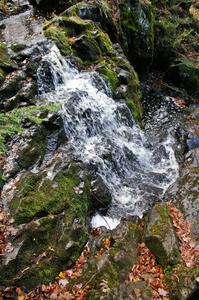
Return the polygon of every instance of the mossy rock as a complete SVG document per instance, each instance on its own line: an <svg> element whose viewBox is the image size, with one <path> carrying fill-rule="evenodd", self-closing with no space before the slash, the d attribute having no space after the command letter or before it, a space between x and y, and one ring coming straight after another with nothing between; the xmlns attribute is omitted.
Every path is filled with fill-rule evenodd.
<svg viewBox="0 0 199 300"><path fill-rule="evenodd" d="M11 112L3 113L0 114L0 153L2 154L6 154L7 150L6 144L10 137L11 138L14 134L18 134L23 132L24 130L23 125L23 121L28 121L32 123L33 124L39 125L43 122L48 119L47 117L49 113L53 113L58 112L60 108L60 104L50 104L52 105L32 106L26 107L13 109Z"/></svg>
<svg viewBox="0 0 199 300"><path fill-rule="evenodd" d="M165 276L165 283L168 289L169 293L169 299L174 300L176 300L197 299L197 294L196 292L196 296L194 296L194 291L197 291L197 287L196 278L198 278L199 274L199 267L195 267L191 269L183 265L179 265L175 268L168 267L164 270Z"/></svg>
<svg viewBox="0 0 199 300"><path fill-rule="evenodd" d="M128 277L129 271L137 261L138 248L138 244L141 240L141 236L138 224L139 224L139 220L136 218L129 218L129 220L123 220L119 226L111 232L104 230L100 236L95 238L91 237L89 244L91 246L89 259L84 269L81 279L81 283L85 284L89 281L90 290L87 295L88 299L98 299L102 295L101 284L105 283L107 287L103 294L104 299L125 299L131 292L129 291L128 284L125 283ZM97 257L97 253L100 248L104 247L104 242L105 237L109 239L111 243L110 250L105 252L102 256Z"/></svg>
<svg viewBox="0 0 199 300"><path fill-rule="evenodd" d="M21 180L18 191L13 199L11 203L11 209L13 213L15 219L18 224L28 222L36 218L45 216L51 214L58 214L63 211L67 210L70 206L70 202L77 202L80 197L75 193L74 188L80 183L80 179L74 170L69 172L69 174L67 170L57 174L53 180L48 179L44 179L43 176L40 176L32 174L28 174Z"/></svg>
<svg viewBox="0 0 199 300"><path fill-rule="evenodd" d="M126 43L123 47L127 49L128 57L133 64L140 73L142 73L149 69L151 65L153 60L154 44L154 19L153 8L149 0L142 1L137 0L133 2L131 1L126 1L120 5L120 21Z"/></svg>
<svg viewBox="0 0 199 300"><path fill-rule="evenodd" d="M52 181L46 180L44 174L37 175L29 173L26 173L20 182L19 189L11 205L14 218L17 223L26 222L32 220L32 222L18 226L17 236L13 238L12 243L14 247L13 253L14 258L9 261L9 254L5 259L6 265L1 266L1 271L0 280L2 285L8 286L10 285L20 287L27 291L39 284L52 282L59 273L67 268L67 262L70 261L74 262L78 257L87 241L89 229L86 224L86 220L90 206L90 186L89 181L86 177L82 179L79 178L80 166L76 164L71 164L68 168L61 170ZM84 180L84 187L81 194L75 193L75 187Z"/></svg>
<svg viewBox="0 0 199 300"><path fill-rule="evenodd" d="M195 96L195 97L199 97L199 69L198 64L194 61L193 61L186 59L182 59L171 65L165 75L165 79L169 82L173 83L179 87L186 89L189 94Z"/></svg>
<svg viewBox="0 0 199 300"><path fill-rule="evenodd" d="M6 74L8 72L16 68L17 66L15 62L11 60L10 56L9 56L7 47L6 43L0 42L0 84L2 80L3 82L4 77Z"/></svg>
<svg viewBox="0 0 199 300"><path fill-rule="evenodd" d="M63 29L57 25L52 25L50 26L45 31L45 35L53 41L54 41L60 50L61 54L65 56L72 54L72 49L68 41L67 40L65 33Z"/></svg>
<svg viewBox="0 0 199 300"><path fill-rule="evenodd" d="M45 127L39 127L25 148L21 151L19 156L17 160L17 162L20 168L26 169L32 167L37 161L38 163L42 161L44 157L47 144L47 139L49 132Z"/></svg>
<svg viewBox="0 0 199 300"><path fill-rule="evenodd" d="M118 40L118 36L117 27L111 13L111 10L108 2L106 0L104 1L96 1L91 3L79 2L76 4L67 9L63 14L69 16L77 16L84 20L91 20L99 25L101 29L107 33L113 42L117 42Z"/></svg>
<svg viewBox="0 0 199 300"><path fill-rule="evenodd" d="M168 211L167 204L163 203L164 204L156 204L152 209L146 219L147 227L145 235L145 242L147 246L150 250L155 256L159 264L165 267L171 265L177 264L180 258L178 247L178 241Z"/></svg>

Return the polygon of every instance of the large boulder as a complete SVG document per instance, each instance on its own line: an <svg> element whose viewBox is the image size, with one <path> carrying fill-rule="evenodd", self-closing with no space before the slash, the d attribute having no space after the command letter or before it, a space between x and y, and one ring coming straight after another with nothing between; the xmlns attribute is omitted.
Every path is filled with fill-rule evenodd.
<svg viewBox="0 0 199 300"><path fill-rule="evenodd" d="M147 246L155 256L157 259L158 263L164 267L178 263L179 258L178 241L168 211L167 204L156 204L151 210L147 217L147 227L145 235L145 242Z"/></svg>
<svg viewBox="0 0 199 300"><path fill-rule="evenodd" d="M139 227L139 218L130 218L127 220L123 220L119 226L111 232L103 228L101 234L96 237L90 237L88 244L90 248L90 256L88 262L85 266L81 280L84 287L89 281L89 286L90 288L86 299L100 299L101 296L104 299L127 299L132 292L134 286L127 282L129 272L133 265L136 264L138 255L138 244L141 240L141 233ZM110 243L110 249L106 244L107 239ZM101 249L103 255L99 255Z"/></svg>
<svg viewBox="0 0 199 300"><path fill-rule="evenodd" d="M4 257L0 278L1 284L7 286L12 285L21 287L27 290L34 287L42 282L47 283L53 281L60 271L64 269L69 261L75 261L80 254L87 241L89 229L86 220L90 205L89 186L89 181L85 178L80 178L81 167L76 164L72 164L68 167L66 166L61 169L54 178L48 179L45 173L41 174L25 173L18 184L17 191L11 203L11 209L15 227L17 233L11 241L13 249ZM83 183L81 192L77 192L77 188L82 181Z"/></svg>

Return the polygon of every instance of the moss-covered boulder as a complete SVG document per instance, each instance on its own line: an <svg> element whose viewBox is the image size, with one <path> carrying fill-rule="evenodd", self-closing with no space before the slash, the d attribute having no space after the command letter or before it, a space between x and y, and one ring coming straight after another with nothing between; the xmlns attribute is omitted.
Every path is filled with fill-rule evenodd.
<svg viewBox="0 0 199 300"><path fill-rule="evenodd" d="M88 281L90 288L86 299L98 299L103 296L103 299L127 299L132 292L133 287L127 281L130 269L136 264L138 252L138 244L141 239L141 234L138 225L140 221L136 218L132 218L128 220L123 220L119 226L111 232L104 229L100 235L96 237L90 237L89 244L90 250L90 254L88 262L85 266L81 279L81 283L87 285ZM107 238L110 242L110 249L106 251L105 245L105 241ZM99 255L100 249L104 249L102 255Z"/></svg>
<svg viewBox="0 0 199 300"><path fill-rule="evenodd" d="M14 61L12 61L8 53L8 51L6 43L0 42L0 83L2 82L7 72L8 72L16 68L17 67Z"/></svg>
<svg viewBox="0 0 199 300"><path fill-rule="evenodd" d="M28 123L29 125L28 127L37 125L32 135L30 130L28 136L28 140L30 144L24 147L22 152L23 156L19 155L18 164L25 168L28 167L28 160L31 164L29 166L33 164L38 157L36 154L42 153L41 148L44 150L44 146L40 147L41 144L45 144L47 135L50 134L50 128L49 123L52 126L53 121L46 124L48 128L40 128L40 125L44 122L50 121L48 117L51 113L53 115L58 112L60 108L60 104L50 104L52 105L33 106L18 108L14 109L9 112L0 114L0 154L5 155L7 151L7 144L10 140L14 134L18 134L23 133L26 129ZM32 148L36 148L35 150ZM30 154L34 154L33 156Z"/></svg>
<svg viewBox="0 0 199 300"><path fill-rule="evenodd" d="M186 89L188 93L196 97L197 99L199 96L199 67L197 62L193 60L182 58L171 65L166 73L165 78L168 82L173 83L179 87L182 88Z"/></svg>
<svg viewBox="0 0 199 300"><path fill-rule="evenodd" d="M87 215L90 208L90 194L89 182L86 177L81 179L79 175L81 168L78 164L73 164L61 170L57 174L52 180L45 178L45 174L40 174L26 173L19 183L17 192L11 204L12 213L16 224L27 223L17 227L17 235L12 239L13 251L5 257L4 264L1 268L0 282L6 286L11 285L19 286L27 290L41 283L53 281L60 271L65 269L68 261L75 261L80 254L88 238L88 227L86 224ZM81 192L75 191L82 181L83 183Z"/></svg>
<svg viewBox="0 0 199 300"><path fill-rule="evenodd" d="M128 56L130 60L136 68L141 73L145 72L149 69L151 65L153 60L154 42L154 20L153 9L150 1L146 0L140 0L132 1L123 1L119 8L120 10L120 21L126 44L125 46L127 50Z"/></svg>
<svg viewBox="0 0 199 300"><path fill-rule="evenodd" d="M159 264L164 267L178 263L179 257L178 242L168 211L167 204L156 204L152 209L147 217L148 218L147 223L147 227L145 235L145 242L147 246L150 250L155 256Z"/></svg>

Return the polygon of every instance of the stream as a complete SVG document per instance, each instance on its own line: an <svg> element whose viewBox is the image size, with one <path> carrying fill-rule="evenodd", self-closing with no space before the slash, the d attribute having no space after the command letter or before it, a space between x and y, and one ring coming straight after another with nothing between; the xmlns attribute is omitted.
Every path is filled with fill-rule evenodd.
<svg viewBox="0 0 199 300"><path fill-rule="evenodd" d="M101 178L111 194L112 198L112 202L107 214L110 217L119 218L127 214L136 215L141 215L152 205L156 202L161 200L169 186L175 182L178 176L178 165L175 155L174 146L176 142L172 134L172 122L167 120L167 125L166 130L161 129L162 122L160 121L168 117L168 113L159 109L148 124L145 133L135 122L130 111L124 101L115 101L112 97L111 91L102 78L96 72L80 72L68 61L63 58L55 45L52 45L48 54L43 57L41 64L37 72L38 82L38 90L40 98L53 102L59 102L63 105L61 113L64 121L64 126L67 138L68 138L67 149L72 155L74 159L82 161L88 169L94 171L95 175Z"/></svg>

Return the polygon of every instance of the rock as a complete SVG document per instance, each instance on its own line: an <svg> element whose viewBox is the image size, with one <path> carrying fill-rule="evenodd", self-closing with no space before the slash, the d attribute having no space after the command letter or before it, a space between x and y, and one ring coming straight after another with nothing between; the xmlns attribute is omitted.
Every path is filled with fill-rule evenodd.
<svg viewBox="0 0 199 300"><path fill-rule="evenodd" d="M186 89L189 94L195 96L196 98L199 97L199 69L196 61L192 61L187 59L182 59L175 62L170 66L165 75L165 80L169 82L173 83L177 86Z"/></svg>
<svg viewBox="0 0 199 300"><path fill-rule="evenodd" d="M17 160L18 166L23 169L28 169L30 168L36 163L40 164L44 158L45 153L46 151L48 136L50 133L46 128L42 127L37 127L39 128L36 128L34 133L30 137L27 144L26 145L21 151Z"/></svg>
<svg viewBox="0 0 199 300"><path fill-rule="evenodd" d="M114 42L118 41L117 30L116 25L112 17L110 8L108 3L104 1L105 2L100 2L92 3L88 3L80 2L75 5L71 8L68 9L68 14L74 14L74 12L81 18L87 20L91 20L98 24L100 24L100 26L109 36L113 42Z"/></svg>
<svg viewBox="0 0 199 300"><path fill-rule="evenodd" d="M60 271L66 269L66 265L68 261L75 261L80 254L88 238L88 227L86 224L86 220L90 205L89 187L89 183L86 177L80 180L79 173L82 167L74 163L69 168L65 167L58 172L54 179L50 180L45 177L45 173L36 174L30 173L25 173L18 186L18 190L11 204L15 225L17 229L17 235L11 241L14 247L13 252L7 255L1 268L1 273L0 278L1 284L6 286L13 285L21 288L26 291L41 283L48 283L53 281ZM81 195L76 193L75 189L83 179L84 185Z"/></svg>
<svg viewBox="0 0 199 300"><path fill-rule="evenodd" d="M6 74L10 71L14 69L16 69L17 66L14 61L12 61L8 53L7 45L5 43L1 42L0 43L0 84L4 79Z"/></svg>
<svg viewBox="0 0 199 300"><path fill-rule="evenodd" d="M190 150L186 153L185 160L184 164L181 171L181 176L173 186L169 189L168 193L167 198L172 200L175 206L181 210L186 218L193 224L191 229L193 238L199 243L199 196L198 198L199 192L199 147L196 147L198 145L194 145L196 146ZM199 119L199 110L195 108L189 114L187 117L186 126L189 140L193 139L198 137Z"/></svg>
<svg viewBox="0 0 199 300"><path fill-rule="evenodd" d="M165 281L167 285L169 292L169 299L173 300L177 300L198 299L194 297L197 293L198 288L195 279L199 273L199 268L197 267L191 269L186 267L180 264L175 272L175 276L179 279L174 279L172 269L167 271L165 275Z"/></svg>
<svg viewBox="0 0 199 300"><path fill-rule="evenodd" d="M155 256L159 264L164 267L175 264L179 261L179 257L178 242L168 211L167 205L163 203L164 204L156 204L151 210L147 218L147 227L145 235L145 242L147 246L150 250Z"/></svg>
<svg viewBox="0 0 199 300"><path fill-rule="evenodd" d="M130 218L127 220L123 220L117 228L111 232L104 229L100 236L96 237L91 237L89 241L90 255L88 262L85 266L83 274L81 278L81 283L85 284L89 281L90 288L87 297L89 299L99 299L102 295L104 299L128 299L128 297L132 291L133 287L125 281L128 277L129 271L137 261L138 249L138 244L141 240L140 231L138 227L139 221L137 218ZM104 248L104 238L108 238L110 241L110 251L105 251L100 257L96 258L99 249ZM107 289L102 289L104 284Z"/></svg>
<svg viewBox="0 0 199 300"><path fill-rule="evenodd" d="M55 10L61 11L65 9L68 5L67 1L61 0L30 0L30 3L35 7L42 10L47 12L51 12Z"/></svg>
<svg viewBox="0 0 199 300"><path fill-rule="evenodd" d="M0 88L0 102L5 101L5 98L7 98L7 99L13 96L21 89L23 84L23 80L25 79L25 73L22 71L16 71L6 80Z"/></svg>
<svg viewBox="0 0 199 300"><path fill-rule="evenodd" d="M112 198L110 191L108 189L100 176L99 176L92 182L91 187L91 201L93 201L93 206L98 209L100 208L107 209L111 202Z"/></svg>
<svg viewBox="0 0 199 300"><path fill-rule="evenodd" d="M81 38L77 39L73 45L73 46L79 57L83 60L87 60L92 62L97 60L101 53L101 52L98 45L97 45L96 41L89 38L85 35L82 35Z"/></svg>
<svg viewBox="0 0 199 300"><path fill-rule="evenodd" d="M154 39L154 18L152 6L150 1L146 0L142 1L138 0L134 1L128 0L121 4L120 5L120 18L121 26L123 31L125 44L124 43L123 47L127 51L129 59L135 67L138 72L142 73L148 69L152 63L153 59Z"/></svg>

